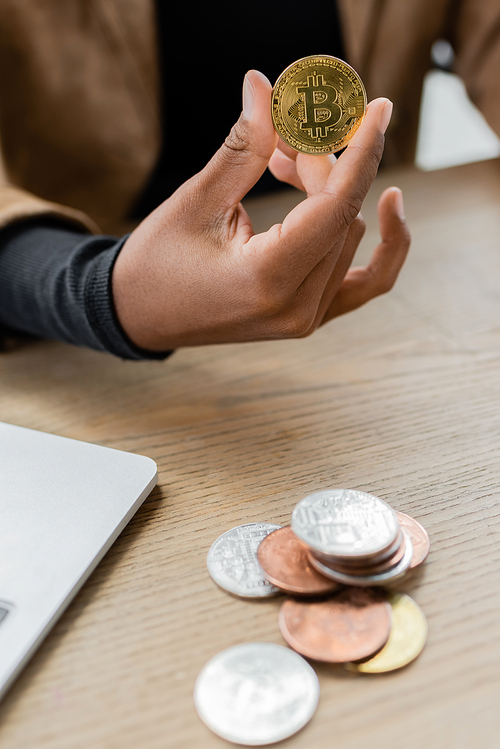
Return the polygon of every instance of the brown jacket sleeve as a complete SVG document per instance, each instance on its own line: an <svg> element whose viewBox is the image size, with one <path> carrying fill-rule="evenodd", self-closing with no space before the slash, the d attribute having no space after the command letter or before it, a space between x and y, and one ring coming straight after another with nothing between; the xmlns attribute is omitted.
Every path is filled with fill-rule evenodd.
<svg viewBox="0 0 500 749"><path fill-rule="evenodd" d="M159 90L154 7L154 0L94 0L90 3L54 0L1 0L0 15L0 138L8 183L0 187L0 226L31 215L53 213L97 231L97 224L105 233L122 234L133 227L125 221L128 213L143 188L157 160L160 145ZM456 50L456 71L464 80L470 96L500 135L500 0L338 0L348 58L365 82L369 98L388 96L395 104L387 139L384 163L413 163L417 136L422 83L430 64L430 49L436 38L449 38Z"/></svg>
<svg viewBox="0 0 500 749"><path fill-rule="evenodd" d="M338 0L348 58L363 78L369 99L381 96L389 97L394 103L393 116L387 133L384 160L386 165L414 162L419 122L421 92L425 75L431 66L431 46L437 39L448 39L456 52L455 71L464 81L471 100L478 106L493 129L500 135L500 0Z"/></svg>
<svg viewBox="0 0 500 749"><path fill-rule="evenodd" d="M61 205L44 200L26 191L5 183L0 186L0 229L12 223L43 216L59 217L64 222L76 225L96 234L100 233L100 229L94 221L83 212Z"/></svg>
<svg viewBox="0 0 500 749"><path fill-rule="evenodd" d="M154 0L95 0L91 2L50 0L3 0L0 5L0 143L7 185L0 188L0 225L36 213L57 213L94 231L98 225L104 233L121 235L132 228L126 217L149 176L158 156L160 140L159 105Z"/></svg>
<svg viewBox="0 0 500 749"><path fill-rule="evenodd" d="M458 6L451 30L450 39L456 53L455 71L463 79L470 97L492 127L500 137L500 0L463 0Z"/></svg>

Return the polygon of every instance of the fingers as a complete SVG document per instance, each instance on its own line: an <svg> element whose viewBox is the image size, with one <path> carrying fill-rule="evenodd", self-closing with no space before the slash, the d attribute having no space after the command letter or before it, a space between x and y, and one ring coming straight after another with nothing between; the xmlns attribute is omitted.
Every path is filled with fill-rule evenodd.
<svg viewBox="0 0 500 749"><path fill-rule="evenodd" d="M334 251L328 253L285 304L275 309L272 318L272 326L278 333L278 337L287 337L300 338L308 336L321 324L328 309L346 274L365 231L365 223L360 215L352 222L340 255Z"/></svg>
<svg viewBox="0 0 500 749"><path fill-rule="evenodd" d="M277 137L271 118L271 84L263 74L255 70L250 70L245 77L243 87L243 109L239 119L232 129L225 142L203 170L196 177L195 187L199 195L203 195L203 199L207 212L231 207L239 203L264 172L276 147Z"/></svg>
<svg viewBox="0 0 500 749"><path fill-rule="evenodd" d="M296 159L291 158L278 148L276 148L269 163L269 169L274 176L280 181L287 183L299 190L305 192L306 190L297 172Z"/></svg>
<svg viewBox="0 0 500 749"><path fill-rule="evenodd" d="M327 183L332 171L333 166L337 160L335 155L316 155L298 154L296 161L297 173L308 195L312 196L322 191Z"/></svg>
<svg viewBox="0 0 500 749"><path fill-rule="evenodd" d="M389 121L392 105L387 99L378 99L371 103L363 122L344 153L333 165L323 188L295 207L285 218L281 226L272 228L268 233L254 236L248 242L248 250L257 256L272 253L273 261L283 269L283 281L292 284L295 280L299 284L332 248L336 242L340 253L350 224L359 213L364 198L376 174L384 143L384 133ZM317 190L319 179L317 183L311 180L311 191Z"/></svg>
<svg viewBox="0 0 500 749"><path fill-rule="evenodd" d="M336 159L335 155L310 155L297 153L279 141L278 146L274 152L269 163L269 169L278 180L285 182L298 189L305 192L310 196L319 192L324 188Z"/></svg>
<svg viewBox="0 0 500 749"><path fill-rule="evenodd" d="M381 241L374 250L369 264L365 267L354 268L348 271L343 282L323 318L322 323L358 308L373 298L390 290L393 286L406 257L410 244L410 235L405 221L402 194L398 187L391 187L384 191L379 201L378 207Z"/></svg>
<svg viewBox="0 0 500 749"><path fill-rule="evenodd" d="M365 233L366 227L363 219L360 214L351 224L341 253L336 262L332 270L324 289L318 308L311 332L325 322L325 317L332 303L338 292L351 265L358 247Z"/></svg>
<svg viewBox="0 0 500 749"><path fill-rule="evenodd" d="M286 311L285 317L287 321L283 326L283 331L290 330L290 325L295 332L293 337L307 337L322 324L325 315L342 283L365 231L365 223L360 216L351 223L340 257L334 252L328 254L309 275L294 296L292 309Z"/></svg>
<svg viewBox="0 0 500 749"><path fill-rule="evenodd" d="M387 99L380 98L373 101L368 105L366 116L342 156L338 159L324 188L326 192L331 192L333 196L342 199L345 212L344 219L348 225L359 213L364 199L376 175L383 152L384 140L384 135L389 123L392 112L392 103Z"/></svg>

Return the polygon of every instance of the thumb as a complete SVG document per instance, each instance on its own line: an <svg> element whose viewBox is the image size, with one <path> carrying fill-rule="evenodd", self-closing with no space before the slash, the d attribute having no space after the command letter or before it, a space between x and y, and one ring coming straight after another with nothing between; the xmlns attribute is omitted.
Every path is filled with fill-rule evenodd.
<svg viewBox="0 0 500 749"><path fill-rule="evenodd" d="M245 77L243 85L243 106L241 115L223 144L199 175L206 190L207 202L224 208L232 206L240 201L263 174L276 147L277 137L271 118L271 84L263 74L256 70L250 70Z"/></svg>

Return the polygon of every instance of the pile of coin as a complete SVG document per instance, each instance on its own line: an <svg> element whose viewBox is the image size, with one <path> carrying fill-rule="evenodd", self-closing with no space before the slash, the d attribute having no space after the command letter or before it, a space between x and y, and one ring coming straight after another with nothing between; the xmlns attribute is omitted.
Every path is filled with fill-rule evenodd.
<svg viewBox="0 0 500 749"><path fill-rule="evenodd" d="M385 585L402 577L409 569L413 569L424 561L430 548L429 539L425 529L411 517L395 510L387 503L374 495L359 491L342 489L332 489L311 494L299 502L292 513L291 527L283 533L288 533L288 573L283 569L281 581L276 578L275 561L283 556L283 544L277 533L259 549L259 561L268 579L287 592L303 594L318 594L315 585L308 590L307 583L299 589L284 578L291 574L291 564L298 563L302 569L307 569L302 557L305 553L308 562L321 577L343 585L364 587ZM293 547L297 549L295 555L290 552Z"/></svg>
<svg viewBox="0 0 500 749"><path fill-rule="evenodd" d="M251 523L238 526L224 533L212 544L207 557L208 571L217 584L234 595L247 598L263 598L288 593L279 611L279 626L286 643L300 655L318 661L341 664L350 671L361 673L381 673L401 668L416 658L423 649L427 635L427 623L421 608L406 594L386 591L382 586L398 580L425 560L430 548L429 536L421 524L406 514L396 511L380 498L356 490L331 489L310 494L299 502L292 513L290 527L266 523ZM279 694L272 696L276 704L282 704L277 721L264 710L262 719L268 727L263 729L256 712L254 722L260 725L259 739L235 717L240 709L246 715L251 706L234 701L234 683L246 694L252 694L252 709L260 710L255 684L269 679L268 643L251 643L251 666L245 661L249 653L231 648L215 656L200 674L195 691L195 702L201 718L216 733L237 743L253 745L271 743L294 733L299 725L285 709L297 696L274 682ZM309 720L315 710L317 686L314 680L310 684L306 710L299 721L301 727ZM209 679L207 670L216 673L230 662L233 670L222 679ZM289 665L299 674L309 664L292 661ZM275 663L281 662L280 646L273 645ZM209 700L218 706L217 710L208 707Z"/></svg>

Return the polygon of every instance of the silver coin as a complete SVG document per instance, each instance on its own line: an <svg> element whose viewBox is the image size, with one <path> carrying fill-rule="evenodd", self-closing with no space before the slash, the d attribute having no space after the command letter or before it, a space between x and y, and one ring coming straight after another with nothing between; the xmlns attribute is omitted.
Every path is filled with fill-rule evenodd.
<svg viewBox="0 0 500 749"><path fill-rule="evenodd" d="M220 536L212 545L207 556L207 566L209 574L218 585L229 592L242 597L266 597L276 595L283 591L268 582L257 560L257 550L262 539L282 526L268 523L251 523L234 527Z"/></svg>
<svg viewBox="0 0 500 749"><path fill-rule="evenodd" d="M278 644L253 642L237 645L221 652L215 656L204 666L197 679L194 691L195 707L201 719L214 733L231 742L252 746L258 746L272 743L285 739L300 730L313 716L319 700L319 681L314 670L301 656L289 649Z"/></svg>
<svg viewBox="0 0 500 749"><path fill-rule="evenodd" d="M404 531L406 545L404 554L400 562L390 569L382 573L362 576L358 575L351 575L340 572L324 564L319 560L314 558L312 554L307 555L312 566L319 572L330 579L342 584L350 586L366 587L371 586L384 585L401 577L408 569L411 563L413 556L413 548L411 540L407 533Z"/></svg>
<svg viewBox="0 0 500 749"><path fill-rule="evenodd" d="M379 556L394 543L400 528L395 511L386 502L375 496L361 491L345 489L331 489L316 492L307 496L298 503L292 513L291 525L294 532L314 553L325 558L333 557L339 560L356 558L367 560Z"/></svg>

